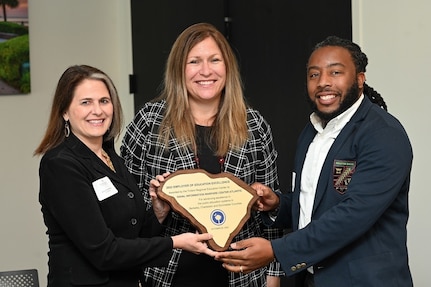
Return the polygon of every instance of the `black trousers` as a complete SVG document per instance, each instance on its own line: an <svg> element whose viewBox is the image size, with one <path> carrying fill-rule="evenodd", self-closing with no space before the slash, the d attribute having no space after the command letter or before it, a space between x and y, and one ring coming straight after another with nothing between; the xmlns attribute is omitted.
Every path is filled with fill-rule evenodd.
<svg viewBox="0 0 431 287"><path fill-rule="evenodd" d="M306 273L304 280L304 285L302 286L307 287L315 287L314 280L314 275L310 273L307 270Z"/></svg>
<svg viewBox="0 0 431 287"><path fill-rule="evenodd" d="M315 287L314 280L314 275L308 272L308 271L304 271L299 273L294 276L294 285L291 286L298 287Z"/></svg>

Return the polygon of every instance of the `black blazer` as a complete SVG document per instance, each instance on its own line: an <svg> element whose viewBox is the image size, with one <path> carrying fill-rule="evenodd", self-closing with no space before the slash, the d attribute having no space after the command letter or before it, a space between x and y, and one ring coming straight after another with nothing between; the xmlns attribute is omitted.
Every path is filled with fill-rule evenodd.
<svg viewBox="0 0 431 287"><path fill-rule="evenodd" d="M108 286L136 286L143 267L152 266L165 266L171 257L173 244L171 238L156 237L163 229L152 212L146 212L144 200L133 178L124 165L123 160L115 153L113 142L105 143L104 147L115 166L116 172L111 171L91 150L76 137L72 133L61 145L49 151L42 157L39 170L40 182L39 200L49 239L49 263L48 286L85 286L89 285ZM106 199L99 200L95 192L101 188L93 187L93 183L107 176L106 182L111 182L115 188L111 188Z"/></svg>

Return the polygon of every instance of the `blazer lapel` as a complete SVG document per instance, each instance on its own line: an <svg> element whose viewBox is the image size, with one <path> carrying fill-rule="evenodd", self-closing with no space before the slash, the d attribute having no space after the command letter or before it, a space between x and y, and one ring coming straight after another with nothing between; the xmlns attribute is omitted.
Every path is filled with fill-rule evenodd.
<svg viewBox="0 0 431 287"><path fill-rule="evenodd" d="M300 212L299 195L300 197L302 171L306 155L310 144L316 135L316 131L311 123L308 123L304 129L298 141L295 161L295 173L296 171L295 177L292 202L293 202L292 207L292 211L293 229L296 230L298 229L299 216Z"/></svg>
<svg viewBox="0 0 431 287"><path fill-rule="evenodd" d="M341 131L335 140L328 153L324 163L322 169L316 189L316 193L313 208L313 214L315 210L316 210L320 203L327 186L329 185L328 181L333 179L330 173L332 174L333 167L334 161L338 152L342 149L346 141L352 134L356 129L357 125L361 123L365 116L368 112L372 105L371 101L365 96L364 99L358 109L350 120Z"/></svg>
<svg viewBox="0 0 431 287"><path fill-rule="evenodd" d="M112 180L114 180L119 183L126 186L132 186L132 184L126 180L130 177L120 174L126 170L121 168L116 172L112 172L109 168L105 167L105 165L93 152L72 133L66 140L66 144L73 154L83 162L86 166L91 167L91 169L99 174L105 174ZM111 156L111 160L115 161L118 168L117 156ZM110 149L110 143L107 143L105 148Z"/></svg>

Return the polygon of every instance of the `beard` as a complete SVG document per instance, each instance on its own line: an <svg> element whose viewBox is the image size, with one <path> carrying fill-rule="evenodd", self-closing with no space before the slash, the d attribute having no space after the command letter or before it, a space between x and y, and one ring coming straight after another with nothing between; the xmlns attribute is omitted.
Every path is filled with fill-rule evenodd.
<svg viewBox="0 0 431 287"><path fill-rule="evenodd" d="M359 87L357 81L355 81L346 93L344 100L341 101L339 108L332 112L327 113L318 110L317 105L314 101L312 101L308 95L306 95L307 101L309 104L313 112L315 112L317 116L323 120L323 121L327 122L341 114L348 109L356 102L359 97Z"/></svg>

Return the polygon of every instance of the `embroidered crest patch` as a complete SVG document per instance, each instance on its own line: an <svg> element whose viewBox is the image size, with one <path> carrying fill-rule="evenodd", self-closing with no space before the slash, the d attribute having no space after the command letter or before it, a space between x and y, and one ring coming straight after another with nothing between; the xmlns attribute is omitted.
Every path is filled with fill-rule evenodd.
<svg viewBox="0 0 431 287"><path fill-rule="evenodd" d="M350 182L356 166L356 161L340 160L334 160L333 169L333 179L334 187L340 194L344 194L345 193Z"/></svg>

